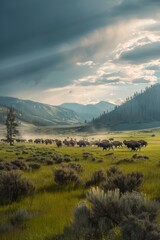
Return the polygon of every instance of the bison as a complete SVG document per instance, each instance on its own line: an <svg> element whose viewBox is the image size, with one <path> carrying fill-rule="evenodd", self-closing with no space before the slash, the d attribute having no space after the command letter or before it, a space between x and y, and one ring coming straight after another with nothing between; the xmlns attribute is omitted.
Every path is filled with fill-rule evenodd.
<svg viewBox="0 0 160 240"><path fill-rule="evenodd" d="M99 147L102 147L104 151L105 150L108 150L113 149L113 144L109 142L101 142L100 144L99 142Z"/></svg>
<svg viewBox="0 0 160 240"><path fill-rule="evenodd" d="M141 145L138 141L132 140L128 141L124 140L123 142L125 146L129 149L130 149L134 151L140 150L141 149Z"/></svg>
<svg viewBox="0 0 160 240"><path fill-rule="evenodd" d="M123 145L123 143L119 141L113 141L112 143L115 148L120 147L124 146Z"/></svg>

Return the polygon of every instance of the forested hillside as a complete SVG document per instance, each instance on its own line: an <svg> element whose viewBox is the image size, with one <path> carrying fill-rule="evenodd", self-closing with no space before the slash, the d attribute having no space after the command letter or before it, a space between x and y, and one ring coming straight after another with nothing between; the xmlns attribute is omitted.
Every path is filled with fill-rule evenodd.
<svg viewBox="0 0 160 240"><path fill-rule="evenodd" d="M148 88L146 88L144 92L139 93L135 93L133 97L126 99L126 102L120 106L115 108L116 109L107 114L104 114L100 117L96 119L92 122L93 126L98 128L105 127L113 126L117 124L140 123L148 123L153 122L160 121L160 84L155 84Z"/></svg>

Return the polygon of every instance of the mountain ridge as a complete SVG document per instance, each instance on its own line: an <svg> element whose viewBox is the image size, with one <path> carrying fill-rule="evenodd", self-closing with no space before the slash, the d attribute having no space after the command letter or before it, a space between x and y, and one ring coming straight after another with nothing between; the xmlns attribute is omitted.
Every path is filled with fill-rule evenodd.
<svg viewBox="0 0 160 240"><path fill-rule="evenodd" d="M54 125L52 126L61 125L72 125L80 123L84 123L84 120L89 121L104 113L106 111L110 111L115 108L114 104L103 101L99 102L95 104L87 104L85 105L77 103L65 103L58 106L53 105L34 101L28 99L26 100L14 97L4 96L0 96L0 107L3 107L3 114L1 108L1 116L0 114L1 122L5 122L4 117L7 113L7 107L14 107L17 113L17 116L20 121L30 123L36 125L43 126L47 126Z"/></svg>
<svg viewBox="0 0 160 240"><path fill-rule="evenodd" d="M115 107L115 105L109 102L105 101L102 101L95 104L85 104L87 105L76 103L71 103L73 102L68 103L64 103L58 106L61 106L67 109L69 109L75 111L81 120L83 121L85 120L90 121L94 118L95 118L99 116L105 112L112 111Z"/></svg>
<svg viewBox="0 0 160 240"><path fill-rule="evenodd" d="M18 114L19 119L37 125L47 126L48 125L56 125L71 124L78 123L81 121L80 120L74 111L65 109L61 107L49 105L50 104L41 103L30 100L23 100L18 98L12 97L6 97L0 96L0 106L3 107L14 107Z"/></svg>

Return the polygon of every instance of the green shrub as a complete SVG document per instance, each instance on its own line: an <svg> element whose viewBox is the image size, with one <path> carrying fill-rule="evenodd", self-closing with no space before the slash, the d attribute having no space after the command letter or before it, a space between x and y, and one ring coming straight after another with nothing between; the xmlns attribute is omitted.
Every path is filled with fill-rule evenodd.
<svg viewBox="0 0 160 240"><path fill-rule="evenodd" d="M21 209L17 211L14 217L12 217L10 221L13 226L16 225L23 223L25 221L29 220L31 216L30 215L27 210L23 209Z"/></svg>
<svg viewBox="0 0 160 240"><path fill-rule="evenodd" d="M116 162L115 164L119 165L125 163L134 163L135 162L134 159L130 158L132 159L126 158L124 159L122 159Z"/></svg>
<svg viewBox="0 0 160 240"><path fill-rule="evenodd" d="M160 226L156 224L149 221L147 220L149 219L140 219L134 216L130 216L123 222L122 227L122 234L123 240L159 240L160 238Z"/></svg>
<svg viewBox="0 0 160 240"><path fill-rule="evenodd" d="M52 158L52 159L54 162L59 164L63 162L64 159L62 154L60 153L55 154Z"/></svg>
<svg viewBox="0 0 160 240"><path fill-rule="evenodd" d="M112 176L116 174L116 175L121 174L122 174L122 170L121 172L117 167L112 166L114 167L110 167L107 171L107 177L108 177Z"/></svg>
<svg viewBox="0 0 160 240"><path fill-rule="evenodd" d="M45 161L46 165L53 165L54 164L53 160L46 159Z"/></svg>
<svg viewBox="0 0 160 240"><path fill-rule="evenodd" d="M102 170L97 170L99 171L95 171L92 175L90 180L86 182L86 187L95 186L100 186L98 185L106 180L106 175L104 171Z"/></svg>
<svg viewBox="0 0 160 240"><path fill-rule="evenodd" d="M21 209L17 211L11 219L8 219L10 220L6 223L2 224L0 224L0 234L4 234L10 232L14 230L14 226L15 227L30 219L31 217L31 216L28 212L28 211L24 209Z"/></svg>
<svg viewBox="0 0 160 240"><path fill-rule="evenodd" d="M105 160L102 159L99 159L98 158L97 163L101 163Z"/></svg>
<svg viewBox="0 0 160 240"><path fill-rule="evenodd" d="M0 175L0 204L2 205L7 204L11 204L12 202L20 200L22 197L29 196L33 195L35 192L35 187L28 179L24 178L22 178L20 173L16 171L11 171L9 172L2 172Z"/></svg>
<svg viewBox="0 0 160 240"><path fill-rule="evenodd" d="M121 220L120 207L120 193L119 189L116 189L112 191L107 191L106 193L102 190L97 187L98 188L92 188L87 195L87 198L89 202L90 202L92 206L91 209L91 214L94 222L95 221L97 224L97 229L99 229L99 227L103 225L103 228L105 228L104 232L108 231L112 228L118 225Z"/></svg>
<svg viewBox="0 0 160 240"><path fill-rule="evenodd" d="M0 235L3 234L7 233L13 230L13 228L12 224L8 223L4 224L0 224Z"/></svg>
<svg viewBox="0 0 160 240"><path fill-rule="evenodd" d="M106 192L101 189L97 187L98 188L92 188L87 195L87 199L89 203L85 202L82 203L77 206L74 212L74 217L73 222L70 227L65 228L64 232L64 236L68 236L63 239L76 239L95 240L108 239L111 235L115 228L121 229L122 235L124 240L160 240L160 235L159 226L154 223L155 219L158 214L159 210L159 205L157 202L148 200L143 194L136 192L129 192L122 194L119 189L112 190Z"/></svg>
<svg viewBox="0 0 160 240"><path fill-rule="evenodd" d="M29 154L29 152L25 150L24 151L23 149L22 154Z"/></svg>
<svg viewBox="0 0 160 240"><path fill-rule="evenodd" d="M142 182L143 180L143 174L138 172L133 172L128 174L124 174L123 172L119 170L115 167L111 167L106 173L104 171L100 170L97 171L93 173L90 180L86 182L85 186L87 187L94 186L100 186L103 190L107 191L109 190L113 190L117 188L121 190L119 191L122 193L129 191L130 192L137 189Z"/></svg>
<svg viewBox="0 0 160 240"><path fill-rule="evenodd" d="M86 238L87 235L88 237L89 240L93 234L94 230L94 227L92 225L91 217L90 213L91 214L89 209L86 205L86 204L82 202L76 208L74 212L74 225L73 223L74 234L76 237L81 236Z"/></svg>
<svg viewBox="0 0 160 240"><path fill-rule="evenodd" d="M147 218L150 222L153 222L155 219L159 211L159 203L156 201L152 201L146 198L146 197L144 194L136 192L131 192L133 193L126 192L128 193L122 194L121 199L121 208L123 212L123 217L124 219L130 215L134 215L140 219L145 218L143 219Z"/></svg>
<svg viewBox="0 0 160 240"><path fill-rule="evenodd" d="M13 160L15 161L11 161L11 164L17 167L18 169L23 170L28 170L28 165L24 162L23 162L20 160Z"/></svg>
<svg viewBox="0 0 160 240"><path fill-rule="evenodd" d="M17 158L20 160L23 160L25 158L21 156Z"/></svg>
<svg viewBox="0 0 160 240"><path fill-rule="evenodd" d="M77 162L81 160L77 157L75 157L74 161Z"/></svg>
<svg viewBox="0 0 160 240"><path fill-rule="evenodd" d="M71 156L67 154L65 154L64 157L64 162L71 162L72 160Z"/></svg>
<svg viewBox="0 0 160 240"><path fill-rule="evenodd" d="M66 167L72 169L78 173L84 172L83 171L84 169L83 168L80 164L70 163L66 165Z"/></svg>
<svg viewBox="0 0 160 240"><path fill-rule="evenodd" d="M80 184L80 182L81 182L79 177L77 173L72 169L65 167L63 167L59 169L55 169L54 172L54 180L57 184L62 185L71 185L69 184L76 186Z"/></svg>
<svg viewBox="0 0 160 240"><path fill-rule="evenodd" d="M89 152L84 152L82 155L83 159L86 160L89 158L90 154Z"/></svg>
<svg viewBox="0 0 160 240"><path fill-rule="evenodd" d="M107 172L108 177L105 182L103 182L101 186L105 191L110 190L116 189L116 188L120 189L120 192L123 193L128 191L130 192L138 189L143 180L143 174L139 172L134 172L127 174L122 173L122 172L117 171L114 173L109 172L109 175Z"/></svg>
<svg viewBox="0 0 160 240"><path fill-rule="evenodd" d="M35 170L36 170L41 168L41 164L37 163L29 163L28 165L30 169Z"/></svg>

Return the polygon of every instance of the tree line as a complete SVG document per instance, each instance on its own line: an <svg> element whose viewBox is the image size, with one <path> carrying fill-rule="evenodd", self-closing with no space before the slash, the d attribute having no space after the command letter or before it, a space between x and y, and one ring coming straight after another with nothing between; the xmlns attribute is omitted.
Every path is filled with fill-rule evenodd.
<svg viewBox="0 0 160 240"><path fill-rule="evenodd" d="M160 84L155 84L147 88L139 93L136 92L132 97L126 99L125 103L124 103L120 106L115 108L112 112L105 114L101 115L100 117L93 120L91 124L95 126L96 127L104 127L110 125L122 123L142 123L147 122L160 121L160 106L159 108L160 102Z"/></svg>

